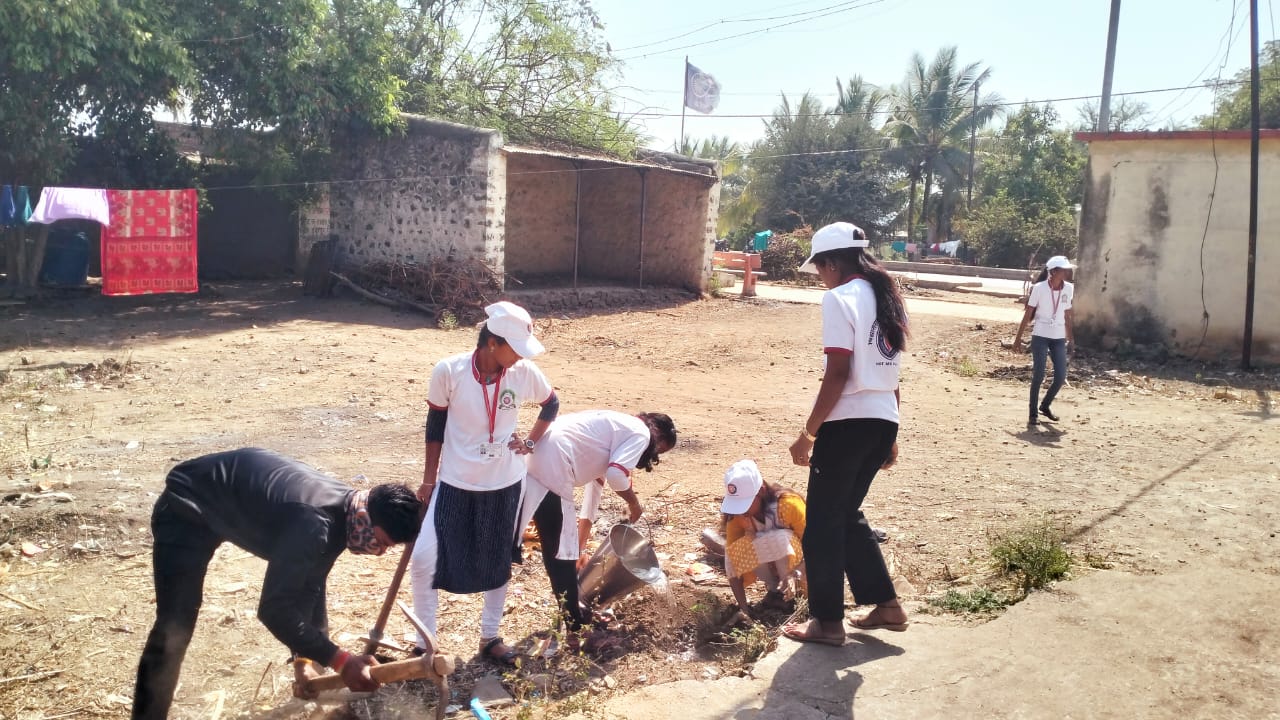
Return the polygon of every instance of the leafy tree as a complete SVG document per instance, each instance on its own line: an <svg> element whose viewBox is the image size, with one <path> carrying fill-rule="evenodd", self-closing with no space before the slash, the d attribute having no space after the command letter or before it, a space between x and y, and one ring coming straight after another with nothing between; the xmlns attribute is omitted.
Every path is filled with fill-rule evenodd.
<svg viewBox="0 0 1280 720"><path fill-rule="evenodd" d="M987 199L969 215L957 221L957 229L976 253L982 264L998 267L1028 267L1054 254L1073 255L1076 247L1076 230L1073 216L1066 210L1027 217L1016 203L1003 193Z"/></svg>
<svg viewBox="0 0 1280 720"><path fill-rule="evenodd" d="M1074 208L1081 199L1085 156L1081 147L1072 140L1068 131L1055 129L1060 119L1052 106L1026 105L1007 118L1005 126L997 136L984 138L983 162L977 184L981 201L956 224L968 246L985 265L1023 267L1034 255L1073 253L1076 246Z"/></svg>
<svg viewBox="0 0 1280 720"><path fill-rule="evenodd" d="M1083 174L1086 158L1082 147L1073 140L1069 131L1057 129L1061 120L1051 105L1039 106L1029 103L1007 118L1003 131L984 144L990 145L983 153L983 161L977 183L981 195L990 197L1002 193L1011 200L1027 215L1039 215L1068 209L1081 201Z"/></svg>
<svg viewBox="0 0 1280 720"><path fill-rule="evenodd" d="M37 185L54 181L71 160L78 142L88 137L120 152L156 150L156 131L149 119L160 106L184 107L196 122L225 132L226 152L257 163L284 156L291 165L302 164L297 156L326 150L333 130L354 125L388 130L396 122L399 81L390 72L395 49L387 27L399 11L394 0L244 0L240 2L133 0L10 0L0 7L0 167L8 166ZM156 178L131 177L128 184L148 187Z"/></svg>
<svg viewBox="0 0 1280 720"><path fill-rule="evenodd" d="M765 137L755 148L750 158L752 177L748 189L760 203L755 219L759 225L785 231L805 225L817 226L837 220L854 220L872 232L883 231L901 200L892 188L895 184L895 170L883 162L876 150L885 146L883 137L861 117L850 115L838 117L826 111L813 95L806 93L794 107L784 94L779 107L765 125Z"/></svg>
<svg viewBox="0 0 1280 720"><path fill-rule="evenodd" d="M969 138L972 131L989 123L999 111L1000 96L990 93L980 98L975 109L973 94L974 87L988 82L991 72L975 63L960 66L956 47L946 47L938 51L933 60L927 63L919 53L913 54L904 81L893 89L893 115L884 128L899 150L897 158L904 168L910 184L907 216L909 237L914 237L916 185L923 181L924 206L921 215L927 217L935 179L946 189L951 188L967 176ZM944 226L949 215L947 203L942 204L937 223Z"/></svg>
<svg viewBox="0 0 1280 720"><path fill-rule="evenodd" d="M176 14L186 23L179 27L191 63L196 69L196 81L183 98L193 122L214 129L220 157L256 171L258 180L266 185L327 176L326 162L335 137L349 130L388 132L397 126L402 83L394 73L398 52L390 29L400 13L394 0L245 0L218 4L211 13L208 0L175 0Z"/></svg>
<svg viewBox="0 0 1280 720"><path fill-rule="evenodd" d="M194 78L194 70L177 38L154 30L158 27L171 27L176 17L170 5L162 0L64 0L54 4L44 0L6 0L0 7L0 175L37 187L54 181L73 158L77 138L96 132L102 123L128 127L148 116L153 107L176 102L180 92Z"/></svg>
<svg viewBox="0 0 1280 720"><path fill-rule="evenodd" d="M1198 119L1199 125L1206 129L1247 129L1251 127L1250 69L1246 68L1236 73L1230 82L1224 82L1215 88L1217 102L1215 112ZM1259 53L1259 67L1261 82L1259 90L1260 128L1280 128L1280 41L1265 42Z"/></svg>
<svg viewBox="0 0 1280 720"><path fill-rule="evenodd" d="M396 30L397 43L409 50L400 58L397 73L406 83L405 110L498 129L514 141L554 140L578 146L630 152L637 142L635 129L613 111L607 84L619 67L603 37L601 20L587 0L418 0L405 6Z"/></svg>

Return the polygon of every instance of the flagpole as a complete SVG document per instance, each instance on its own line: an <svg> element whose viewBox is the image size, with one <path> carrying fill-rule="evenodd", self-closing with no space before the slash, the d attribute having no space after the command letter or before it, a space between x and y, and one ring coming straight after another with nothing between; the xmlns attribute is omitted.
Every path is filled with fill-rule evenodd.
<svg viewBox="0 0 1280 720"><path fill-rule="evenodd" d="M688 89L688 57L686 54L684 62L683 78L684 76L683 89L681 100L682 111L681 116L681 125L679 143L676 149L677 154L683 153L684 148L685 117Z"/></svg>

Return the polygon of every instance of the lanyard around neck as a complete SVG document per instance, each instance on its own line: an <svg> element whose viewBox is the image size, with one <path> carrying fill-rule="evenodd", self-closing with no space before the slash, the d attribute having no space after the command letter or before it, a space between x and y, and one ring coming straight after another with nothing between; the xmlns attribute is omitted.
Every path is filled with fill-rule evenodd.
<svg viewBox="0 0 1280 720"><path fill-rule="evenodd" d="M486 385L476 362L476 354L473 352L472 361L473 375L481 387L483 396L486 414L488 420L489 442L494 442L494 434L496 427L496 418L500 394L500 384L507 368L502 368L498 373L494 383L495 390L491 405Z"/></svg>
<svg viewBox="0 0 1280 720"><path fill-rule="evenodd" d="M1056 322L1058 309L1062 297L1063 287L1055 291L1051 286L1049 288L1051 296L1052 308L1051 320Z"/></svg>

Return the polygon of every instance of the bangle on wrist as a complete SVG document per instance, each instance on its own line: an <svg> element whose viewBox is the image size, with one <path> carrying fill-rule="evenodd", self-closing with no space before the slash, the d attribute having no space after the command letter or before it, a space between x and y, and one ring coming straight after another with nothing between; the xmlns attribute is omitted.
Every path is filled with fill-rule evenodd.
<svg viewBox="0 0 1280 720"><path fill-rule="evenodd" d="M342 668L350 658L350 653L344 650L339 649L330 662L330 667L336 672L341 672Z"/></svg>
<svg viewBox="0 0 1280 720"><path fill-rule="evenodd" d="M807 427L802 428L801 434L804 438L810 442L816 442L816 435L808 432Z"/></svg>

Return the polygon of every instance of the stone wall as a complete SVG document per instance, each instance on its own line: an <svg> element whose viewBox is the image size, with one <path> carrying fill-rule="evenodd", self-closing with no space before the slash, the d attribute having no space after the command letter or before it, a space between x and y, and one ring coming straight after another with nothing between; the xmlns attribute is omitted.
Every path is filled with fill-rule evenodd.
<svg viewBox="0 0 1280 720"><path fill-rule="evenodd" d="M439 256L475 257L485 260L501 275L503 268L502 240L505 215L506 176L499 133L408 115L404 132L390 136L368 135L357 137L340 146L337 176L345 180L363 180L334 186L330 195L330 230L339 240L339 255L344 263L361 264L383 261L423 262Z"/></svg>
<svg viewBox="0 0 1280 720"><path fill-rule="evenodd" d="M1180 354L1211 359L1239 359L1243 342L1249 193L1249 141L1248 132L1125 133L1079 136L1090 143L1079 245L1079 268L1075 274L1075 317L1080 339L1108 348L1125 345L1162 346ZM1280 203L1276 202L1280 179L1280 131L1262 131L1253 356L1259 362L1280 362L1280 315L1268 311L1280 304Z"/></svg>

